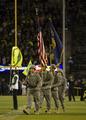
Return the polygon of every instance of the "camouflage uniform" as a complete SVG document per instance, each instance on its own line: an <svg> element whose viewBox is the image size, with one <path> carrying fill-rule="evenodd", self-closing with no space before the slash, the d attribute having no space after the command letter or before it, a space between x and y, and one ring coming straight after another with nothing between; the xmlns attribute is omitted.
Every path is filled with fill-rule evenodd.
<svg viewBox="0 0 86 120"><path fill-rule="evenodd" d="M34 100L35 106L35 112L38 112L40 107L40 96L41 82L41 78L39 74L34 72L32 72L32 74L31 72L27 81L27 94L28 98L27 96L28 100L28 105L26 109L24 110L23 111L23 112L28 113L29 113L29 111L31 108L32 98L31 100L32 95ZM26 110L27 108L28 112Z"/></svg>
<svg viewBox="0 0 86 120"><path fill-rule="evenodd" d="M58 87L61 83L58 78L57 72L53 71L56 69L52 67L54 67L55 66L51 65L51 70L53 74L54 78L54 81L51 88L52 97L53 97L55 104L56 110L58 110L59 104L58 90Z"/></svg>
<svg viewBox="0 0 86 120"><path fill-rule="evenodd" d="M50 70L51 68L52 74L53 72L54 79L51 89L52 96L54 100L56 109L58 110L59 104L58 90L58 86L62 83L61 82L58 78L57 71L55 71L56 67L54 64L52 64Z"/></svg>
<svg viewBox="0 0 86 120"><path fill-rule="evenodd" d="M65 92L67 84L67 80L66 79L61 71L58 71L58 78L61 83L58 87L58 91L59 99L60 100L63 111L65 110L64 105L64 100Z"/></svg>
<svg viewBox="0 0 86 120"><path fill-rule="evenodd" d="M44 112L48 112L50 110L51 106L51 87L53 80L53 74L49 71L45 71L47 70L43 71L41 74L42 78L42 87L41 92L42 90L41 101L41 105L42 103L44 98L45 98L47 106L47 110ZM43 96L42 97L42 95L43 95Z"/></svg>

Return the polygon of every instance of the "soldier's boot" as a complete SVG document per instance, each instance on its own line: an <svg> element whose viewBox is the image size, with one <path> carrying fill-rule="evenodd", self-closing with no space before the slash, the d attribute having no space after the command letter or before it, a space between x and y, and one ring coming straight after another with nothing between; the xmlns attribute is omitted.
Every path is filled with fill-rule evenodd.
<svg viewBox="0 0 86 120"><path fill-rule="evenodd" d="M56 114L60 113L57 107L55 110L55 113L58 113Z"/></svg>
<svg viewBox="0 0 86 120"><path fill-rule="evenodd" d="M63 105L62 108L63 112L65 112L65 109Z"/></svg>
<svg viewBox="0 0 86 120"><path fill-rule="evenodd" d="M40 112L38 111L34 111L34 114L40 114Z"/></svg>
<svg viewBox="0 0 86 120"><path fill-rule="evenodd" d="M27 115L31 114L30 113L30 109L26 108L27 109L23 109L23 112Z"/></svg>
<svg viewBox="0 0 86 120"><path fill-rule="evenodd" d="M46 109L48 110L45 110L45 113L51 113L50 109Z"/></svg>

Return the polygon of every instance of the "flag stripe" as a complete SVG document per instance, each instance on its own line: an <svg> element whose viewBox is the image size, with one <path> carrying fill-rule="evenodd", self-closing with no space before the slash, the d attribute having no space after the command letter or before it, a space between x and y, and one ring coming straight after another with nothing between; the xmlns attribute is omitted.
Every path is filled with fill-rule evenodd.
<svg viewBox="0 0 86 120"><path fill-rule="evenodd" d="M42 32L40 30L37 36L38 44L38 49L39 59L42 65L47 64L48 61L46 52L45 51L44 42L43 41Z"/></svg>

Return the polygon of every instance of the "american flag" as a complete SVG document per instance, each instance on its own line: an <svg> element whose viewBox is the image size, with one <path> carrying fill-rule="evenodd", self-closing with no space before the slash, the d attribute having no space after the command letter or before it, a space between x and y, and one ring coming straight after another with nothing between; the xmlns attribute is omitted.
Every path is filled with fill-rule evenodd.
<svg viewBox="0 0 86 120"><path fill-rule="evenodd" d="M46 51L45 53L45 49L43 39L41 29L38 33L37 37L38 43L38 49L39 59L42 65L48 64L47 63L48 61Z"/></svg>

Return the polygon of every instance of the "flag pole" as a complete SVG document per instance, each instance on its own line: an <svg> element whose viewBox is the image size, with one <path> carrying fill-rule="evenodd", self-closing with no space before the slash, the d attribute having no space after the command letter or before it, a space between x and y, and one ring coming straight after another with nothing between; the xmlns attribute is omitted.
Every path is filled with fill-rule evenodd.
<svg viewBox="0 0 86 120"><path fill-rule="evenodd" d="M51 53L51 43L49 49L50 47L50 54L49 52L50 56L50 66L52 64Z"/></svg>
<svg viewBox="0 0 86 120"><path fill-rule="evenodd" d="M15 0L15 12L14 10L15 16L15 46L17 46L17 0ZM12 70L12 65L10 65L10 84L11 82ZM16 71L16 66L15 69Z"/></svg>
<svg viewBox="0 0 86 120"><path fill-rule="evenodd" d="M63 58L63 49L62 49L59 61L60 65L61 64L63 59L62 56Z"/></svg>
<svg viewBox="0 0 86 120"><path fill-rule="evenodd" d="M17 46L17 0L15 0L15 46Z"/></svg>
<svg viewBox="0 0 86 120"><path fill-rule="evenodd" d="M63 22L62 20L63 24L63 66L64 76L66 71L65 62L65 0L63 0Z"/></svg>

